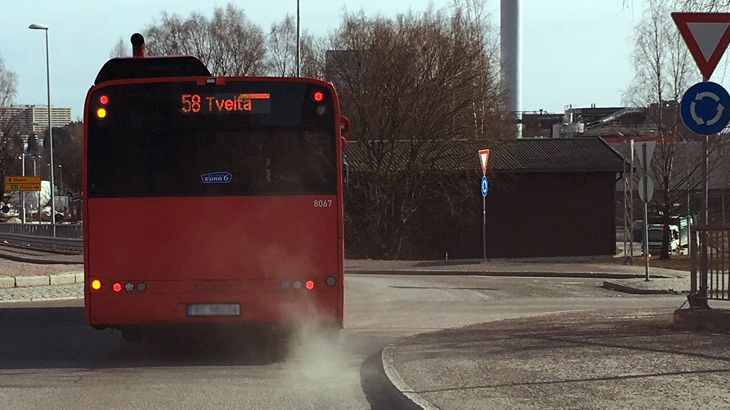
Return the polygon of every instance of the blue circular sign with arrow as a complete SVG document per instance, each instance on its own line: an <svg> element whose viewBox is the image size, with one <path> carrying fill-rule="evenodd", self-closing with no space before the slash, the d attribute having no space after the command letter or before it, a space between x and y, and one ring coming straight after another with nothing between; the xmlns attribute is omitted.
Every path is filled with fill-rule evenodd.
<svg viewBox="0 0 730 410"><path fill-rule="evenodd" d="M726 90L719 84L712 82L702 82L694 85L685 92L681 101L680 110L682 121L689 130L696 134L704 136L721 132L730 122L730 96Z"/></svg>
<svg viewBox="0 0 730 410"><path fill-rule="evenodd" d="M482 180L481 181L481 192L483 197L486 198L486 197L488 193L488 181L486 176L483 176Z"/></svg>

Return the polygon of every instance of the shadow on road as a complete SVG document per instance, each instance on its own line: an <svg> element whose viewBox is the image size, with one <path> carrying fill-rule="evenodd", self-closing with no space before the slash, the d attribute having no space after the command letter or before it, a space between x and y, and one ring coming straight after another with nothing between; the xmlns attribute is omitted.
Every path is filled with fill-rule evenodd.
<svg viewBox="0 0 730 410"><path fill-rule="evenodd" d="M388 380L383 369L381 355L381 350L367 357L361 366L360 371L361 386L366 397L373 410L408 409L418 409L420 408L403 396Z"/></svg>
<svg viewBox="0 0 730 410"><path fill-rule="evenodd" d="M172 335L166 340L158 340L153 343L130 343L124 341L119 330L96 330L86 325L84 308L0 308L0 369L90 368L148 367L157 366L265 365L285 360L287 345L285 339L266 334L240 334L233 337L229 334L206 334L204 338L187 335Z"/></svg>

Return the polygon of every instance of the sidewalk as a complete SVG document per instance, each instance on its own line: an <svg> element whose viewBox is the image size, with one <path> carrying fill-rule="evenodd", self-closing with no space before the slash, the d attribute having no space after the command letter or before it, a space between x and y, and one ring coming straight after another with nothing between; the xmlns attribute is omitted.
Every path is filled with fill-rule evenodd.
<svg viewBox="0 0 730 410"><path fill-rule="evenodd" d="M481 324L408 337L385 348L382 354L383 369L391 382L407 399L424 408L461 409L517 408L622 408L643 409L666 408L730 408L730 390L726 389L730 369L730 346L727 334L699 333L677 330L672 327L672 312L628 312L585 312L554 315Z"/></svg>
<svg viewBox="0 0 730 410"><path fill-rule="evenodd" d="M467 261L394 261L372 260L347 260L345 264L345 272L351 274L404 274L427 275L477 275L500 276L555 277L599 278L612 279L629 279L644 278L645 273L644 266L615 264L608 257L600 260L557 258L544 258L531 260L516 260L494 259L484 262L479 260ZM651 278L681 278L688 277L688 272L667 269L651 268L650 272Z"/></svg>
<svg viewBox="0 0 730 410"><path fill-rule="evenodd" d="M80 283L84 282L83 267L83 256L59 254L4 246L0 246L0 289L19 288L38 286L60 285Z"/></svg>

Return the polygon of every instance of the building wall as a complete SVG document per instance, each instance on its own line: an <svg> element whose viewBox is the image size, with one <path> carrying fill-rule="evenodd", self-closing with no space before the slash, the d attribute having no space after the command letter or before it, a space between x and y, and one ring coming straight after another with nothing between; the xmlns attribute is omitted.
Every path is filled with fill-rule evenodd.
<svg viewBox="0 0 730 410"><path fill-rule="evenodd" d="M614 173L524 173L526 174L497 175L490 179L490 190L487 200L487 256L492 258L611 255L615 253L616 241L615 224ZM475 181L473 209L454 216L442 215L439 219L433 215L414 221L428 227L415 246L421 254L409 256L421 259L445 259L447 252L450 259L482 258L482 200L478 190L478 181ZM468 213L473 222L465 226L461 217Z"/></svg>

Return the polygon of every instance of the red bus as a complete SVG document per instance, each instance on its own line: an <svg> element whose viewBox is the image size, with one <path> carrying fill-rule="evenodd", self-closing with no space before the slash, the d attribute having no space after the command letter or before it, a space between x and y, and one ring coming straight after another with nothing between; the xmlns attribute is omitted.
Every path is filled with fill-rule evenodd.
<svg viewBox="0 0 730 410"><path fill-rule="evenodd" d="M343 319L343 275L344 253L342 175L342 151L347 120L340 117L337 95L331 84L306 78L224 78L211 76L200 60L190 57L132 58L109 60L86 96L84 119L84 235L85 301L88 323L97 328L113 327L129 332L155 325L228 323L235 324L283 324L312 319L341 327Z"/></svg>

